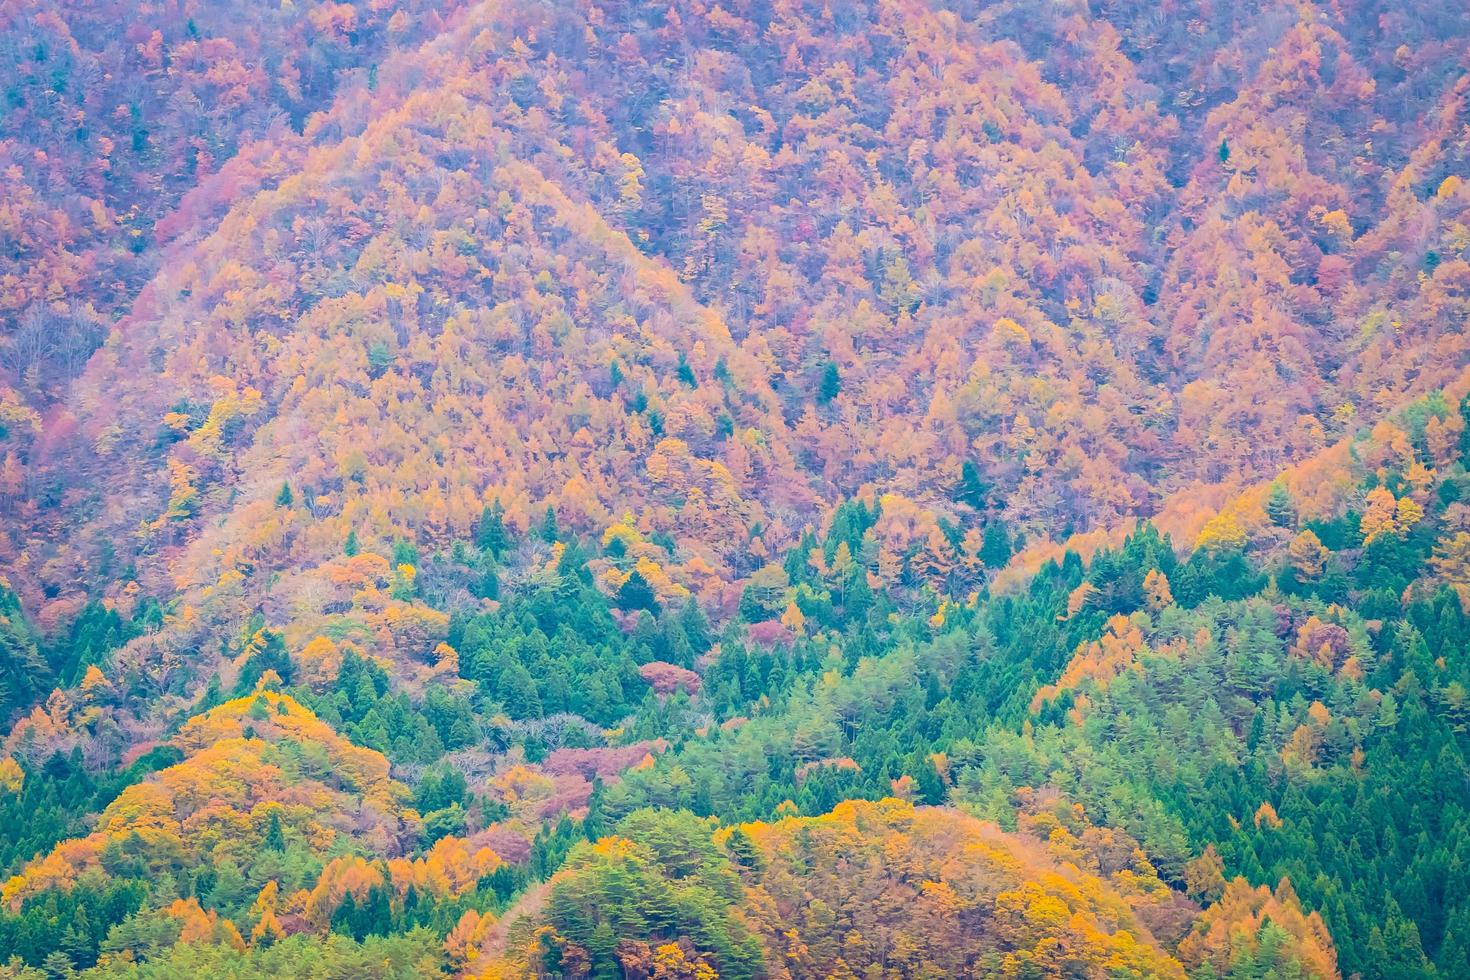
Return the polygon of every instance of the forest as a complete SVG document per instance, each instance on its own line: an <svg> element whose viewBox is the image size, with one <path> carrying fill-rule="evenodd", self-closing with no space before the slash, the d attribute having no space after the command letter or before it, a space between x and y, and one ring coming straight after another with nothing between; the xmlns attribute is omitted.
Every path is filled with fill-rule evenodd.
<svg viewBox="0 0 1470 980"><path fill-rule="evenodd" d="M0 0L0 980L217 977L856 980L958 977L1399 980L1470 976L1470 17L1429 0L851 0L282 0Z"/></svg>

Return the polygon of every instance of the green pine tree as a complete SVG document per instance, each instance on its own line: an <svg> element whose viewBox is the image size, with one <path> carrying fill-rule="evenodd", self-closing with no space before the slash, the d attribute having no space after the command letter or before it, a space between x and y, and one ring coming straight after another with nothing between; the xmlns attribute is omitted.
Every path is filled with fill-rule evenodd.
<svg viewBox="0 0 1470 980"><path fill-rule="evenodd" d="M660 609L655 593L641 573L635 569L619 589L617 600L618 607L626 611L645 610L657 615Z"/></svg>
<svg viewBox="0 0 1470 980"><path fill-rule="evenodd" d="M817 400L819 404L825 405L834 400L841 391L841 376L837 364L829 359L823 366L817 393Z"/></svg>
<svg viewBox="0 0 1470 980"><path fill-rule="evenodd" d="M1272 484L1265 507L1269 518L1278 526L1290 528L1295 526L1296 520L1296 509L1295 504L1284 483L1278 480Z"/></svg>
<svg viewBox="0 0 1470 980"><path fill-rule="evenodd" d="M542 703L535 682L525 667L518 663L512 663L502 670L496 682L496 692L507 712L514 718L527 718L540 717L543 711Z"/></svg>
<svg viewBox="0 0 1470 980"><path fill-rule="evenodd" d="M476 544L481 551L490 554L498 561L507 548L509 541L503 518L504 512L498 497L491 504L483 509L477 531Z"/></svg>

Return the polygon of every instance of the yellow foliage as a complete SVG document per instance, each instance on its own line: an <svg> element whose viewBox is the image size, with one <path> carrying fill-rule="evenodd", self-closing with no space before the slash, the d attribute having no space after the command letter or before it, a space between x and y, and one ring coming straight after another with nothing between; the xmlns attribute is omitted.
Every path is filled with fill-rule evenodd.
<svg viewBox="0 0 1470 980"><path fill-rule="evenodd" d="M1303 580L1313 581L1321 577L1325 570L1328 552L1314 532L1307 528L1296 536L1288 547L1288 561Z"/></svg>
<svg viewBox="0 0 1470 980"><path fill-rule="evenodd" d="M1360 528L1365 545L1383 533L1392 533L1396 530L1395 517L1397 502L1393 494L1385 488L1380 486L1369 492L1366 498L1364 510L1360 520Z"/></svg>
<svg viewBox="0 0 1470 980"><path fill-rule="evenodd" d="M1135 904L1148 905L1147 889L1128 900L1109 883L1056 860L1032 842L964 814L942 808L920 808L893 798L875 802L849 800L822 817L794 817L739 826L761 852L762 862L748 917L759 929L773 958L785 959L801 976L858 975L886 970L895 975L974 976L987 952L1005 953L1003 969L1049 976L1122 974L1183 979L1184 971L1135 918ZM977 936L966 924L977 919L991 923L984 938ZM1158 900L1168 901L1168 889L1160 884ZM895 866L905 869L901 878L890 873Z"/></svg>
<svg viewBox="0 0 1470 980"><path fill-rule="evenodd" d="M387 861L389 876L398 894L402 895L412 886L420 895L432 895L443 898L462 895L473 889L481 878L495 871L502 864L499 856L488 847L479 847L472 850L464 839L451 836L439 839L424 857L412 860L399 858Z"/></svg>
<svg viewBox="0 0 1470 980"><path fill-rule="evenodd" d="M273 909L266 908L262 913L251 933L251 945L255 947L263 947L272 945L285 936L284 930L280 924Z"/></svg>
<svg viewBox="0 0 1470 980"><path fill-rule="evenodd" d="M14 758L7 756L0 759L0 788L14 794L19 794L23 788L25 776L24 772Z"/></svg>
<svg viewBox="0 0 1470 980"><path fill-rule="evenodd" d="M29 863L5 885L1 898L11 904L46 887L70 888L82 872L97 866L107 844L137 836L146 844L149 857L165 866L232 861L243 866L252 862L266 836L273 811L309 847L321 854L350 837L382 849L394 846L399 834L412 827L417 815L406 809L408 788L390 779L388 761L377 752L350 744L292 698L269 691L230 701L188 722L172 740L186 758L124 789L101 814L91 835L58 844L50 853ZM286 739L300 747L300 759L288 760L277 746Z"/></svg>
<svg viewBox="0 0 1470 980"><path fill-rule="evenodd" d="M1253 955L1258 951L1262 927L1268 922L1286 935L1283 955L1300 963L1307 975L1322 980L1335 980L1339 975L1335 948L1325 924L1318 913L1305 914L1288 880L1283 878L1274 891L1264 886L1252 887L1241 877L1226 884L1223 895L1194 922L1190 933L1178 945L1180 959L1192 971L1198 971L1208 963L1214 976L1230 975L1235 958L1242 953Z"/></svg>
<svg viewBox="0 0 1470 980"><path fill-rule="evenodd" d="M1021 346L1030 345L1032 339L1030 335L1019 323L1008 317L1001 317L993 325L991 333L992 342L1002 346Z"/></svg>
<svg viewBox="0 0 1470 980"><path fill-rule="evenodd" d="M1147 605L1150 610L1156 612L1172 604L1174 600L1167 575L1156 569L1152 569L1145 575L1143 586Z"/></svg>
<svg viewBox="0 0 1470 980"><path fill-rule="evenodd" d="M358 855L348 855L333 859L323 869L306 900L305 911L309 919L319 927L325 927L330 921L333 914L349 893L358 902L365 900L370 890L385 884L382 872Z"/></svg>
<svg viewBox="0 0 1470 980"><path fill-rule="evenodd" d="M180 922L181 926L178 942L182 944L227 944L238 950L245 950L245 943L234 923L227 919L221 919L215 910L204 910L195 897L176 900L164 909L165 913Z"/></svg>
<svg viewBox="0 0 1470 980"><path fill-rule="evenodd" d="M1221 512L1207 522L1196 539L1194 547L1216 552L1243 548L1247 541L1247 535L1239 520L1231 513Z"/></svg>

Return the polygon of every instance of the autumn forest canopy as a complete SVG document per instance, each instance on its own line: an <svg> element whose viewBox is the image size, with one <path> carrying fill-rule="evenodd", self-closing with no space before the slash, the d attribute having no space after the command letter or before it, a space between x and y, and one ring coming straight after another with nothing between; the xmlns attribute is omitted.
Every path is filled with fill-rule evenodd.
<svg viewBox="0 0 1470 980"><path fill-rule="evenodd" d="M235 978L795 980L980 977L1217 980L1453 980L1470 976L1470 15L1440 0L0 0L0 980Z"/></svg>

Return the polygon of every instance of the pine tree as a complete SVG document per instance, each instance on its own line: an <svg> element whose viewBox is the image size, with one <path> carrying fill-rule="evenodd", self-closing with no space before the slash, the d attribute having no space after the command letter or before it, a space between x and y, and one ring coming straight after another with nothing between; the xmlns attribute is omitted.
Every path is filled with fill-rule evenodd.
<svg viewBox="0 0 1470 980"><path fill-rule="evenodd" d="M594 928L587 942L587 950L592 962L592 976L598 980L618 980L622 975L615 954L618 939L608 922L600 921Z"/></svg>
<svg viewBox="0 0 1470 980"><path fill-rule="evenodd" d="M354 557L360 553L360 546L358 537L355 529L350 529L346 537L344 544L344 554L349 558Z"/></svg>
<svg viewBox="0 0 1470 980"><path fill-rule="evenodd" d="M542 703L535 683L529 672L520 663L512 663L502 670L496 682L496 691L507 712L514 718L540 717L543 710Z"/></svg>
<svg viewBox="0 0 1470 980"><path fill-rule="evenodd" d="M1277 480L1271 486L1265 508L1268 516L1275 525L1288 528L1294 527L1296 522L1296 507L1290 493L1283 482Z"/></svg>
<svg viewBox="0 0 1470 980"><path fill-rule="evenodd" d="M348 892L331 916L330 928L332 932L357 938L356 931L359 926L360 919L357 902L352 893Z"/></svg>
<svg viewBox="0 0 1470 980"><path fill-rule="evenodd" d="M1396 901L1390 896L1388 903L1382 934L1384 957L1383 967L1385 975L1401 978L1428 977L1431 969L1424 955L1417 926L1403 915Z"/></svg>
<svg viewBox="0 0 1470 980"><path fill-rule="evenodd" d="M503 519L503 510L498 497L491 504L483 509L477 532L476 545L481 551L489 554L498 561L507 548L509 542Z"/></svg>
<svg viewBox="0 0 1470 980"><path fill-rule="evenodd" d="M78 975L72 957L58 949L47 954L42 962L42 969L46 976L55 980L68 980Z"/></svg>
<svg viewBox="0 0 1470 980"><path fill-rule="evenodd" d="M393 545L392 562L393 567L404 565L417 567L419 563L419 551L413 542L404 538L396 538Z"/></svg>
<svg viewBox="0 0 1470 980"><path fill-rule="evenodd" d="M983 510L987 507L991 488L982 477L976 464L970 460L966 460L962 463L960 479L953 496L958 502L966 504L977 510Z"/></svg>
<svg viewBox="0 0 1470 980"><path fill-rule="evenodd" d="M726 841L726 848L737 865L742 868L757 871L761 870L764 862L760 851L748 834L737 826L730 833Z"/></svg>
<svg viewBox="0 0 1470 980"><path fill-rule="evenodd" d="M288 482L283 482L276 498L276 505L289 508L294 504L294 495Z"/></svg>
<svg viewBox="0 0 1470 980"><path fill-rule="evenodd" d="M826 405L836 398L841 390L841 377L837 364L829 359L824 365L820 379L817 395L818 404Z"/></svg>
<svg viewBox="0 0 1470 980"><path fill-rule="evenodd" d="M691 595L680 610L679 621L690 644L696 653L703 654L709 650L712 642L709 623L695 598Z"/></svg>
<svg viewBox="0 0 1470 980"><path fill-rule="evenodd" d="M0 580L0 719L8 719L17 709L27 708L51 688L53 681L51 670L25 623L18 599Z"/></svg>
<svg viewBox="0 0 1470 980"><path fill-rule="evenodd" d="M1470 906L1461 906L1451 911L1447 919L1444 935L1436 962L1436 966L1441 976L1448 977L1470 976Z"/></svg>
<svg viewBox="0 0 1470 980"><path fill-rule="evenodd" d="M1003 568L1012 556L1012 545L1004 522L996 519L986 525L979 557L987 569L996 570Z"/></svg>
<svg viewBox="0 0 1470 980"><path fill-rule="evenodd" d="M272 809L269 816L268 827L263 846L268 850L283 852L286 848L286 843L278 809Z"/></svg>
<svg viewBox="0 0 1470 980"><path fill-rule="evenodd" d="M634 569L618 590L617 606L626 611L645 610L656 615L661 610L653 589L639 571Z"/></svg>
<svg viewBox="0 0 1470 980"><path fill-rule="evenodd" d="M370 935L386 935L392 933L394 928L390 897L388 886L373 886L369 891L359 910L357 927L354 931L354 938L361 941Z"/></svg>

